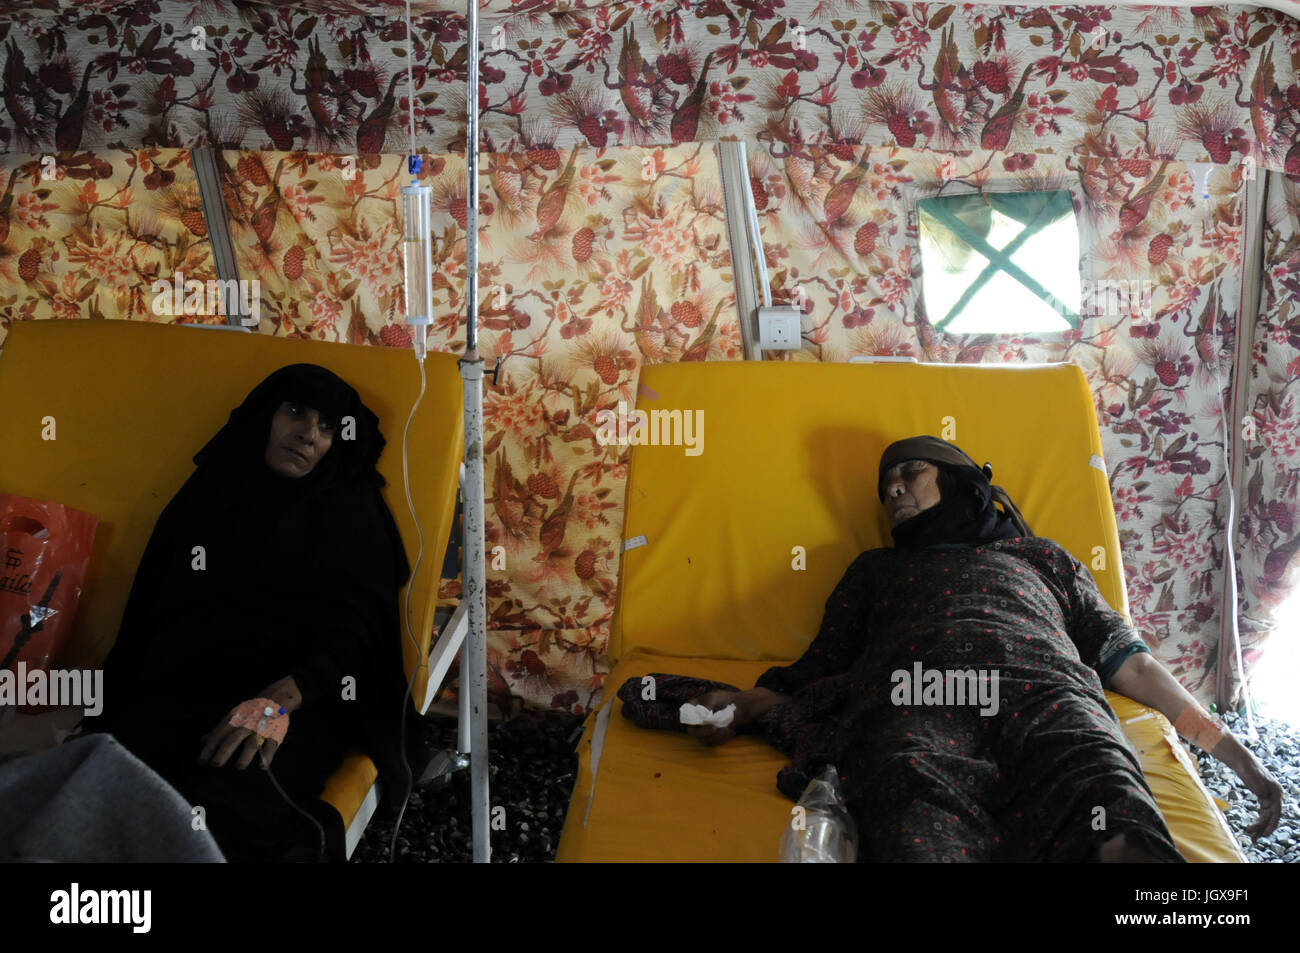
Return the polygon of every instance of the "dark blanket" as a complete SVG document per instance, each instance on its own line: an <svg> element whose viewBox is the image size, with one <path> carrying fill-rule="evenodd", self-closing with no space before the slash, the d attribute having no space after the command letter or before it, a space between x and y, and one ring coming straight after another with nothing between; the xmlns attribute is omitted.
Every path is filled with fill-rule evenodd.
<svg viewBox="0 0 1300 953"><path fill-rule="evenodd" d="M853 563L829 598L819 635L796 664L767 670L756 684L792 697L768 711L758 727L770 743L792 756L777 780L782 792L794 799L826 763L838 766L863 840L860 857L870 860L1093 860L1101 843L1123 831L1157 857L1180 860L1139 765L1104 695L1103 684L1133 652L1146 650L1140 638L1104 600L1086 568L1052 540L1026 537L979 545L866 551ZM997 711L978 704L930 703L920 695L903 695L898 672L915 673L917 662L924 670L998 672Z"/></svg>

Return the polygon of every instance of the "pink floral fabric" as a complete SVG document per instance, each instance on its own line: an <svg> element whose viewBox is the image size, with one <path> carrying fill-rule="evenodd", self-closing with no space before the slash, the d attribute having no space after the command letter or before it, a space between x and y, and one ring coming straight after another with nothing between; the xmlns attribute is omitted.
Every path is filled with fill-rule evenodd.
<svg viewBox="0 0 1300 953"><path fill-rule="evenodd" d="M547 3L498 2L482 5L479 22L481 147L487 150L664 145L732 138L762 143L779 157L788 146L843 143L957 152L976 148L1023 153L1143 155L1226 164L1249 158L1259 167L1300 174L1300 23L1269 7L1044 7L794 0L782 5L684 4L675 0L563 8ZM407 34L402 4L386 0L194 4L171 0L67 0L34 7L11 1L0 5L5 78L0 150L15 152L162 146L372 154L408 149ZM439 154L465 150L465 10L453 0L413 4L416 146Z"/></svg>
<svg viewBox="0 0 1300 953"><path fill-rule="evenodd" d="M1300 190L1295 181L1274 173L1267 181L1259 314L1248 359L1246 402L1237 418L1237 452L1243 461L1243 477L1238 500L1239 513L1236 549L1240 563L1240 622L1245 667L1249 673L1266 638L1274 632L1279 608L1294 591L1300 567L1293 558L1300 543L1300 509L1297 505L1297 479L1293 462L1300 453L1300 408L1293 394L1300 370Z"/></svg>
<svg viewBox="0 0 1300 953"><path fill-rule="evenodd" d="M1252 7L1012 7L793 0L784 6L644 3L565 8L494 0L481 6L479 317L484 353L504 359L498 384L485 393L488 508L492 680L499 698L582 711L600 691L616 584L626 454L595 441L595 413L632 400L643 362L741 359L714 139L745 139L776 300L801 302L810 326L804 350L781 359L836 361L867 353L912 354L932 361L1076 361L1093 385L1121 531L1134 622L1155 651L1204 700L1213 693L1227 618L1222 575L1227 523L1224 442L1246 467L1238 495L1242 627L1248 667L1293 581L1295 487L1284 462L1296 447L1291 322L1297 279L1295 182L1300 176L1300 24L1273 9ZM404 347L398 201L410 135L406 51L413 51L415 139L435 194L435 347L463 348L465 244L465 19L454 0L415 1L412 39L396 0L306 0L301 4L91 0L0 5L0 149L6 189L0 201L0 335L13 319L221 320L219 315L160 313L150 285L179 271L204 282L215 276L188 148L216 147L242 276L260 280L261 332ZM934 332L919 288L923 265L906 211L917 197L970 188L1070 189L1081 225L1081 278L1153 282L1149 301L1091 316L1066 335L954 336ZM1265 228L1265 271L1257 325L1237 341L1245 233ZM1240 185L1247 176L1270 182L1267 222L1244 222ZM1246 408L1233 402L1238 363L1251 374ZM1204 198L1194 163L1216 163Z"/></svg>
<svg viewBox="0 0 1300 953"><path fill-rule="evenodd" d="M188 151L140 149L68 156L10 155L0 158L0 339L1 348L11 322L22 320L114 319L162 322L225 323L215 308L208 309L207 283L216 277L202 206ZM174 290L176 273L205 286L203 296L182 295L178 309L174 291L163 295L159 281Z"/></svg>

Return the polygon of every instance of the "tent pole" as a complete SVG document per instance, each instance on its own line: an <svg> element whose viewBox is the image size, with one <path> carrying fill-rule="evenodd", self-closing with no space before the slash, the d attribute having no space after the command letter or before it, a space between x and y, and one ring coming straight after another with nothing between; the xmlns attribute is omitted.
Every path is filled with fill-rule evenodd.
<svg viewBox="0 0 1300 953"><path fill-rule="evenodd" d="M463 544L462 600L468 600L469 631L467 641L468 671L462 670L460 692L469 691L473 856L475 863L490 860L487 717L487 695L484 525L484 498L482 440L482 388L483 362L476 352L468 350L459 363L464 386L466 483L462 518Z"/></svg>
<svg viewBox="0 0 1300 953"><path fill-rule="evenodd" d="M464 389L466 479L462 520L463 546L462 599L468 600L469 631L467 640L469 707L471 715L470 739L473 857L476 864L490 861L489 819L490 809L487 728L487 688L483 447L482 434L482 392L483 360L477 350L478 171L477 167L478 57L478 33L477 0L467 0L467 100L466 285L467 347L459 363ZM466 691L465 677L461 678L460 691Z"/></svg>

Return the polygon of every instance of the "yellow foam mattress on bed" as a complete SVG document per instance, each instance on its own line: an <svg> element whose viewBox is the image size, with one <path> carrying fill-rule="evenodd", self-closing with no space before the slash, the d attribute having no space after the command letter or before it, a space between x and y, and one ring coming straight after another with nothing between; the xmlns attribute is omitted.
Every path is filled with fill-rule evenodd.
<svg viewBox="0 0 1300 953"><path fill-rule="evenodd" d="M632 446L619 591L609 652L614 664L600 709L589 717L580 745L579 773L557 857L560 861L773 861L792 805L774 785L785 757L756 738L742 737L713 750L682 734L640 729L622 716L615 692L626 679L656 671L699 676L749 688L764 669L798 658L817 632L826 598L851 562L863 550L891 544L886 519L876 495L876 468L885 445L905 437L927 433L955 442L979 463L993 462L994 482L1006 487L1037 535L1053 538L1085 563L1110 604L1127 615L1121 554L1091 393L1080 369L1072 365L868 365L750 362L651 366L642 370L637 407L655 427L657 443ZM1244 861L1224 818L1195 774L1195 765L1162 715L1109 692L1179 849L1190 861ZM601 745L593 784L593 740Z"/></svg>

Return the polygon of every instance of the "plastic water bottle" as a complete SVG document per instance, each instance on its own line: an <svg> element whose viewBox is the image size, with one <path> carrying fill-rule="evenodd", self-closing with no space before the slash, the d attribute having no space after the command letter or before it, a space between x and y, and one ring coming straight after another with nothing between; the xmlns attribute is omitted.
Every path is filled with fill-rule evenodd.
<svg viewBox="0 0 1300 953"><path fill-rule="evenodd" d="M856 825L844 802L839 783L838 770L833 766L827 766L823 772L808 784L795 807L781 839L779 860L783 863L851 863L856 861L858 839Z"/></svg>

